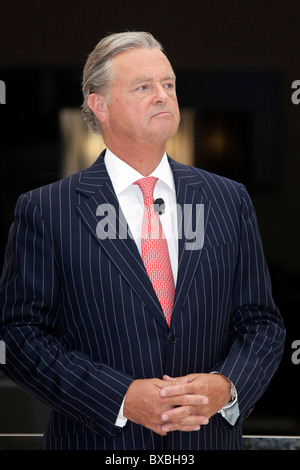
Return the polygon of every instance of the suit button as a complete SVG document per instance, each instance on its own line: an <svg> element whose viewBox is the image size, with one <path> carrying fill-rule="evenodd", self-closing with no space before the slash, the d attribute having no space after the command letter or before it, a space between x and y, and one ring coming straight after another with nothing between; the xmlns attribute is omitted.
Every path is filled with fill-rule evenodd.
<svg viewBox="0 0 300 470"><path fill-rule="evenodd" d="M172 334L171 336L170 334L169 341L171 344L175 344L177 340L176 336L174 335L176 334Z"/></svg>

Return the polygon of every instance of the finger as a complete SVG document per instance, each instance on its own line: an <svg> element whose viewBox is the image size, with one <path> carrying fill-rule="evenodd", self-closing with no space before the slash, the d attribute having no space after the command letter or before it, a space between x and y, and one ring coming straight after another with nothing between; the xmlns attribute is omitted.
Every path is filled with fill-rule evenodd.
<svg viewBox="0 0 300 470"><path fill-rule="evenodd" d="M199 411L198 409L208 404L210 400L204 395L192 395L188 394L186 395L179 395L172 397L165 398L165 404L168 408L173 409L172 411L174 414L176 409L178 413L181 407L185 407L189 406L191 408L192 412Z"/></svg>
<svg viewBox="0 0 300 470"><path fill-rule="evenodd" d="M173 378L167 375L164 375L163 378L164 381L169 382L173 382L173 385L175 385L179 383L187 383L191 381L193 379L188 376L179 377ZM169 387L169 384L168 385Z"/></svg>
<svg viewBox="0 0 300 470"><path fill-rule="evenodd" d="M188 393L189 393L187 388L186 390L186 385L188 385L189 384L174 382L176 381L171 381L172 385L171 386L169 382L166 382L167 385L160 390L160 396L163 397L170 397L180 395L184 395Z"/></svg>
<svg viewBox="0 0 300 470"><path fill-rule="evenodd" d="M162 428L165 426L158 425L160 426L156 426L148 427L148 429L149 429L156 433L157 434L161 435L162 436L166 436L168 431L165 431L167 430Z"/></svg>
<svg viewBox="0 0 300 470"><path fill-rule="evenodd" d="M172 381L173 380L170 376L166 375L164 375L163 378L163 380L168 381Z"/></svg>
<svg viewBox="0 0 300 470"><path fill-rule="evenodd" d="M190 406L177 406L177 407L163 412L161 416L161 420L165 422L172 422L181 423L185 418L185 422L187 422L187 418L191 417L192 425L196 419L195 416L199 417L199 419L203 418L203 416L201 416L204 412L205 411L198 406L192 406L188 405ZM204 423L200 423L198 424L202 424Z"/></svg>
<svg viewBox="0 0 300 470"><path fill-rule="evenodd" d="M176 431L187 432L199 431L201 427L199 425L195 426L184 426L178 427L178 425L170 423L171 424L165 425L163 425L162 428L163 432L165 432L165 435L170 432Z"/></svg>
<svg viewBox="0 0 300 470"><path fill-rule="evenodd" d="M175 430L187 432L196 431L200 429L202 425L207 425L209 422L208 417L191 415L186 418L182 419L178 422L169 422L165 424L162 425L162 431L167 433L173 431L177 431Z"/></svg>
<svg viewBox="0 0 300 470"><path fill-rule="evenodd" d="M206 396L205 393L205 388L204 387L199 387L197 383L191 382L184 382L180 383L165 381L166 386L162 386L161 390L160 391L160 396L163 397L170 397L182 395L201 395ZM201 394L201 388L204 388L204 389Z"/></svg>
<svg viewBox="0 0 300 470"><path fill-rule="evenodd" d="M161 384L161 389L173 387L178 386L185 384L187 384L191 381L186 377L173 378L169 376L164 375Z"/></svg>

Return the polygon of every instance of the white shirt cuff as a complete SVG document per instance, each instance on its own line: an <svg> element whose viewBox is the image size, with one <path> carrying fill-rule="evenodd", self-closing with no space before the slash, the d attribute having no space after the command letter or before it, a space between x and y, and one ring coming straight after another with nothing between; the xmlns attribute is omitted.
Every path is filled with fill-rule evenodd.
<svg viewBox="0 0 300 470"><path fill-rule="evenodd" d="M126 419L123 415L123 409L124 405L125 397L124 398L122 404L120 408L120 410L118 414L117 419L114 426L123 427L125 426L127 422L127 417Z"/></svg>

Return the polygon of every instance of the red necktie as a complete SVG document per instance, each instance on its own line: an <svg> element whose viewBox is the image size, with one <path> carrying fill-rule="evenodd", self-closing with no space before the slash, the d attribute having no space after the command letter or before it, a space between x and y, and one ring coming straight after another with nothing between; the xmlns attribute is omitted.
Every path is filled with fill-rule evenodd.
<svg viewBox="0 0 300 470"><path fill-rule="evenodd" d="M169 255L167 241L165 237L158 213L154 209L154 199L153 195L154 187L158 179L153 177L139 179L136 183L140 188L142 192L145 206L142 225L142 234L141 238L142 258L145 266L157 296L161 304L167 322L170 327L171 314L173 306L175 289L174 282Z"/></svg>

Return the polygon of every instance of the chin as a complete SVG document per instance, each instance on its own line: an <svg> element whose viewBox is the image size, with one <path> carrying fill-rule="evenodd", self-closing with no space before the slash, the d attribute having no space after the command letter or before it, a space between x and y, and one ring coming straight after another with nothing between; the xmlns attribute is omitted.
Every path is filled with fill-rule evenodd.
<svg viewBox="0 0 300 470"><path fill-rule="evenodd" d="M158 126L158 127L154 135L155 135L158 140L168 140L173 137L176 133L178 129L178 125L174 125L174 123L171 123L173 124L168 126L166 125L162 126L164 125Z"/></svg>

